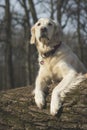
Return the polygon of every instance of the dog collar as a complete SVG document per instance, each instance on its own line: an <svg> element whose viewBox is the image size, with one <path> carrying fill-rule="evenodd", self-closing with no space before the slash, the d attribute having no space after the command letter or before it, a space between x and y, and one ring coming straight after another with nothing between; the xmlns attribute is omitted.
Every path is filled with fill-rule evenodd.
<svg viewBox="0 0 87 130"><path fill-rule="evenodd" d="M53 55L60 46L62 43L61 41L60 44L54 46L54 47L51 51L45 52L47 53L41 54L42 59L43 58L46 58L50 56L51 55ZM42 66L44 64L44 60L41 60L40 63Z"/></svg>
<svg viewBox="0 0 87 130"><path fill-rule="evenodd" d="M58 48L59 48L62 43L61 41L60 43L54 46L53 49L45 53L41 54L42 58L46 58L54 54Z"/></svg>

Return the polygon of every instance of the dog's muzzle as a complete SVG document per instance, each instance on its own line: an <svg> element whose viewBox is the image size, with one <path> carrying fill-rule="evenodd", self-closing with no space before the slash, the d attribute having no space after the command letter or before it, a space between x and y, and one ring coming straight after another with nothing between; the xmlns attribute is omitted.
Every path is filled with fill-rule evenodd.
<svg viewBox="0 0 87 130"><path fill-rule="evenodd" d="M47 28L46 27L42 27L41 29L41 33L43 33L47 32Z"/></svg>
<svg viewBox="0 0 87 130"><path fill-rule="evenodd" d="M48 36L48 32L46 27L42 27L40 31L40 41L43 39L49 40Z"/></svg>

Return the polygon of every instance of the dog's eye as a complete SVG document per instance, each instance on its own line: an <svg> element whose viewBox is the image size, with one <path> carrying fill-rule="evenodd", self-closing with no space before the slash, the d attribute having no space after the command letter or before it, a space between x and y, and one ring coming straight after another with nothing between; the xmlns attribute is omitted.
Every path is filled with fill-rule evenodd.
<svg viewBox="0 0 87 130"><path fill-rule="evenodd" d="M48 23L49 26L52 26L52 23Z"/></svg>
<svg viewBox="0 0 87 130"><path fill-rule="evenodd" d="M42 23L38 23L37 26L40 26L41 24Z"/></svg>

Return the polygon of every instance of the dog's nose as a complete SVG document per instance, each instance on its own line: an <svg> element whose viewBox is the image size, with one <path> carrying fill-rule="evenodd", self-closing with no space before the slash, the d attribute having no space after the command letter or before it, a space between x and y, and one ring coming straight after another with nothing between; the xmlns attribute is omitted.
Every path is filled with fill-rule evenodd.
<svg viewBox="0 0 87 130"><path fill-rule="evenodd" d="M47 28L46 27L42 27L41 30L41 32L47 32Z"/></svg>

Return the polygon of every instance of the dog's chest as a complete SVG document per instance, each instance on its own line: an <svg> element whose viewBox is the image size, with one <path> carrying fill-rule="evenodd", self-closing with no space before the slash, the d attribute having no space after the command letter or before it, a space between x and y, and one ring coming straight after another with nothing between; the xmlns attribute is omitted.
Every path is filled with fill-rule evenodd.
<svg viewBox="0 0 87 130"><path fill-rule="evenodd" d="M49 79L53 81L58 81L59 82L62 78L61 74L60 73L58 65L57 67L57 62L59 62L55 59L51 60L53 59L47 58L49 59L44 59L46 60L42 59L39 61L40 65L40 69L41 69L44 74L45 72L45 77L46 75L48 80Z"/></svg>

